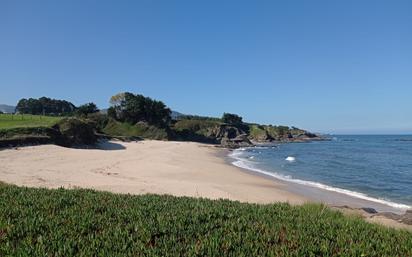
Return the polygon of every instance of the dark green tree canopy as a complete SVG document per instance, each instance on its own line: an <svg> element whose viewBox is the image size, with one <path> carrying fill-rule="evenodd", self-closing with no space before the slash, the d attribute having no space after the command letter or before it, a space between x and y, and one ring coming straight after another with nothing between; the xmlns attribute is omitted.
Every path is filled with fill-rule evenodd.
<svg viewBox="0 0 412 257"><path fill-rule="evenodd" d="M118 120L123 122L136 123L140 121L146 122L152 125L163 127L167 126L171 120L171 111L163 102L152 99L139 94L134 94L128 92L122 93L112 96L110 100L111 106L108 111L108 115Z"/></svg>
<svg viewBox="0 0 412 257"><path fill-rule="evenodd" d="M83 116L88 116L86 115L91 114L94 113L99 112L99 110L96 105L92 102L86 104L84 104L76 108L76 114Z"/></svg>
<svg viewBox="0 0 412 257"><path fill-rule="evenodd" d="M27 99L24 98L19 101L16 107L16 111L23 114L28 114L39 115L43 114L48 115L63 115L72 113L76 108L72 103L64 100L58 100L45 97L42 97L38 99L31 98Z"/></svg>
<svg viewBox="0 0 412 257"><path fill-rule="evenodd" d="M243 123L242 121L242 117L238 116L240 115L228 113L224 113L222 117L222 121L225 123L232 125L239 125Z"/></svg>

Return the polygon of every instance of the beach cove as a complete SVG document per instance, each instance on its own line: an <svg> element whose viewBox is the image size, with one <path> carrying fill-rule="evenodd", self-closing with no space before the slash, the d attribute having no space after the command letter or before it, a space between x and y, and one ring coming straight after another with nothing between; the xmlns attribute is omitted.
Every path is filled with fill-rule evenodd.
<svg viewBox="0 0 412 257"><path fill-rule="evenodd" d="M179 196L199 197L213 199L227 199L243 202L265 204L279 202L287 202L294 205L309 202L322 202L351 214L361 215L370 221L381 223L391 226L410 229L412 227L381 216L376 216L361 210L360 207L370 207L385 211L391 211L387 207L360 199L352 198L336 193L324 191L278 180L233 166L228 155L230 151L212 145L188 142L158 141L149 140L133 142L108 141L100 142L96 148L84 149L79 148L75 149L51 145L30 146L6 149L0 150L0 181L21 186L53 188L87 188L115 193L138 194L167 194Z"/></svg>

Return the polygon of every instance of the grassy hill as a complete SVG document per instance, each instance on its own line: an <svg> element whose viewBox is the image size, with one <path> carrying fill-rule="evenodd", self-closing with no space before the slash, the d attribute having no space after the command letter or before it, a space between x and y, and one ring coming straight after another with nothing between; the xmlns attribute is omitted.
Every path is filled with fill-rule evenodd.
<svg viewBox="0 0 412 257"><path fill-rule="evenodd" d="M19 145L36 144L55 144L68 147L75 145L92 144L96 142L97 138L95 134L95 122L90 120L77 117L59 117L30 115L14 115L0 114L0 147L7 147Z"/></svg>
<svg viewBox="0 0 412 257"><path fill-rule="evenodd" d="M86 190L60 190L33 189L0 184L0 256L192 256L196 255L205 256L412 256L412 234L405 231L399 231L368 223L359 218L349 217L320 205L310 204L296 207L284 204L256 205L223 200L217 201L180 197L148 195L140 196L122 195Z"/></svg>
<svg viewBox="0 0 412 257"><path fill-rule="evenodd" d="M7 129L27 127L50 127L54 125L60 120L61 120L61 117L44 116L36 115L22 114L24 115L0 114L0 129Z"/></svg>

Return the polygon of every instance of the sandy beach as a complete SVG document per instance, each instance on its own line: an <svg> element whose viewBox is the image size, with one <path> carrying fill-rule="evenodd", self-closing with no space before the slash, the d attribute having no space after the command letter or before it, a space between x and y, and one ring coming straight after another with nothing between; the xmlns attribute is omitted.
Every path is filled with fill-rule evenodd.
<svg viewBox="0 0 412 257"><path fill-rule="evenodd" d="M167 194L178 196L204 197L214 199L220 198L257 203L288 202L292 204L299 204L307 201L304 197L288 192L285 184L249 174L237 168L227 164L221 156L227 150L219 149L210 145L186 142L145 141L133 142L112 142L101 143L97 149L73 149L50 145L30 146L0 150L0 180L4 182L23 186L55 188L73 188L78 187L109 191L117 193L146 194L146 193Z"/></svg>

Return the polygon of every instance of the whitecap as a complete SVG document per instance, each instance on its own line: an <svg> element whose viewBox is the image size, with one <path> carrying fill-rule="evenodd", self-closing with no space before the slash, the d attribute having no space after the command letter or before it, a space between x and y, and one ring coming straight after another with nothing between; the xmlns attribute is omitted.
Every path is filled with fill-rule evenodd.
<svg viewBox="0 0 412 257"><path fill-rule="evenodd" d="M289 162L295 162L296 160L296 158L292 156L288 156L285 160Z"/></svg>

